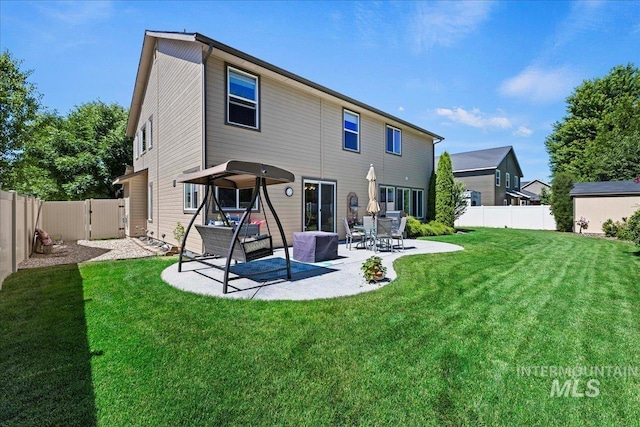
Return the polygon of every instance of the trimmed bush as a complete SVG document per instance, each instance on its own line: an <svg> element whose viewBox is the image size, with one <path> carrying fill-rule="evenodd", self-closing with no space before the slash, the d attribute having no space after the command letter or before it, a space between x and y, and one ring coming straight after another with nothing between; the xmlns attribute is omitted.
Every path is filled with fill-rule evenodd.
<svg viewBox="0 0 640 427"><path fill-rule="evenodd" d="M564 172L558 172L554 177L552 185L551 209L556 221L556 227L558 231L569 232L573 230L573 203L570 196L570 192L573 186L574 180L573 176L571 174Z"/></svg>
<svg viewBox="0 0 640 427"><path fill-rule="evenodd" d="M424 236L432 236L449 235L455 233L455 229L437 221L431 221L428 223L422 223L412 216L408 216L406 228L408 238L412 238Z"/></svg>
<svg viewBox="0 0 640 427"><path fill-rule="evenodd" d="M638 245L640 245L640 210L638 210L628 219L627 223L625 236L627 239L632 241Z"/></svg>

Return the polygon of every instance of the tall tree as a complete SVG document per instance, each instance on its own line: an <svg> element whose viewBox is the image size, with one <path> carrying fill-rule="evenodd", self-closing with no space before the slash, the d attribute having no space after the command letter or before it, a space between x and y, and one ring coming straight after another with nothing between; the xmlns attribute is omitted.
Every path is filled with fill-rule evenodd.
<svg viewBox="0 0 640 427"><path fill-rule="evenodd" d="M132 141L124 135L128 114L126 109L116 104L108 105L99 101L84 104L77 107L65 118L52 114L42 114L38 119L37 136L28 142L12 175L16 188L23 192L51 200L82 200L88 198L115 198L115 189L111 183L116 177L124 172L126 166L132 159Z"/></svg>
<svg viewBox="0 0 640 427"><path fill-rule="evenodd" d="M436 176L436 221L440 222L451 227L454 227L455 218L454 181L450 156L446 150L440 157L438 164Z"/></svg>
<svg viewBox="0 0 640 427"><path fill-rule="evenodd" d="M558 172L554 177L552 182L551 203L551 210L555 218L556 224L556 229L559 231L572 231L573 227L573 204L570 196L570 192L575 181L573 175L567 172Z"/></svg>
<svg viewBox="0 0 640 427"><path fill-rule="evenodd" d="M640 174L640 69L630 64L626 66L615 66L606 76L583 82L567 99L567 115L560 121L555 123L553 131L546 139L545 144L550 157L550 165L553 174L564 171L572 173L578 181L624 180L633 179Z"/></svg>
<svg viewBox="0 0 640 427"><path fill-rule="evenodd" d="M467 210L468 204L467 198L465 198L465 188L464 184L460 181L455 180L454 184L452 197L454 202L454 219L456 220L460 218Z"/></svg>
<svg viewBox="0 0 640 427"><path fill-rule="evenodd" d="M35 120L39 109L41 96L36 90L36 86L27 80L33 71L24 71L19 68L22 62L14 58L7 50L0 54L0 182L7 182L10 169L28 139L32 124Z"/></svg>
<svg viewBox="0 0 640 427"><path fill-rule="evenodd" d="M436 214L436 175L434 170L431 174L429 182L428 190L427 207L427 214L426 212L427 221L435 220Z"/></svg>

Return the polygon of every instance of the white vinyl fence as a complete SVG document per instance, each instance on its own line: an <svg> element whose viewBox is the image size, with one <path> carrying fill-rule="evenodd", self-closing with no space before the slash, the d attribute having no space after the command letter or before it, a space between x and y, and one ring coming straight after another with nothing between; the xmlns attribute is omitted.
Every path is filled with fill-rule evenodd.
<svg viewBox="0 0 640 427"><path fill-rule="evenodd" d="M506 227L520 229L551 230L555 230L556 226L555 219L551 212L550 206L546 205L538 205L536 206L482 206L468 207L466 211L455 223L456 227L471 227L476 226L481 227L502 228Z"/></svg>

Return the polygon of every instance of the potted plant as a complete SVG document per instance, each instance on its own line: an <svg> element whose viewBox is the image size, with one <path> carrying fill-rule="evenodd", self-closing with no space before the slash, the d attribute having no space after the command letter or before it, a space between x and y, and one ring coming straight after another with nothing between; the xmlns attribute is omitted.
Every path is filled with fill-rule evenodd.
<svg viewBox="0 0 640 427"><path fill-rule="evenodd" d="M384 279L387 269L386 267L382 265L382 261L381 257L374 255L365 260L361 267L365 280L370 283L376 281Z"/></svg>

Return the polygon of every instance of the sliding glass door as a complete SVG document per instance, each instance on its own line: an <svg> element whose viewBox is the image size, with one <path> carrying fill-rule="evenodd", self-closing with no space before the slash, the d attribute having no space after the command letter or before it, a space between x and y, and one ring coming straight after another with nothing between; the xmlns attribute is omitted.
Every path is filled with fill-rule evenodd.
<svg viewBox="0 0 640 427"><path fill-rule="evenodd" d="M303 202L304 218L303 231L317 231L336 232L336 183L328 181L310 180L304 179L304 198Z"/></svg>

